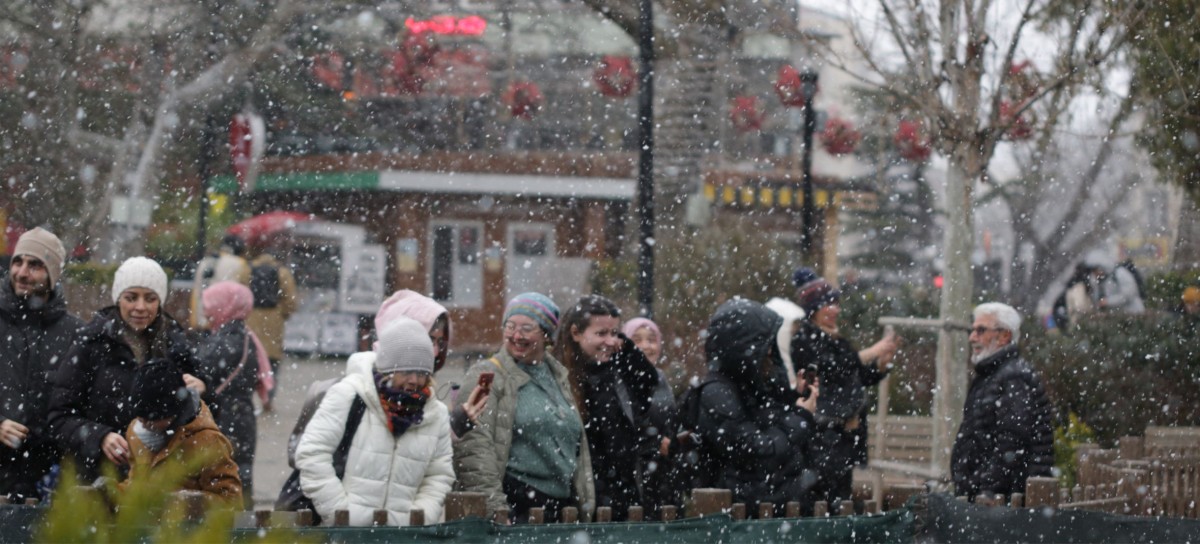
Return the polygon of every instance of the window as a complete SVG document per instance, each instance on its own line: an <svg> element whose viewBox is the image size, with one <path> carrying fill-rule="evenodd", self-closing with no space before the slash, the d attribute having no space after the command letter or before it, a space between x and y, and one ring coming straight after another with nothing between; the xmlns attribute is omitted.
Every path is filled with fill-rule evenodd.
<svg viewBox="0 0 1200 544"><path fill-rule="evenodd" d="M433 222L431 226L430 256L431 260L430 273L430 290L434 299L448 306L465 307L480 307L482 303L482 224L470 222Z"/></svg>

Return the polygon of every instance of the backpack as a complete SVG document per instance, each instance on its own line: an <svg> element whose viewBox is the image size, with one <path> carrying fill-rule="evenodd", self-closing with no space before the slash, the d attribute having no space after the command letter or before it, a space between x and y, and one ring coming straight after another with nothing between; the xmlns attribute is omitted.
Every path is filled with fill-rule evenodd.
<svg viewBox="0 0 1200 544"><path fill-rule="evenodd" d="M333 465L336 475L339 480L344 477L349 450L352 442L366 409L365 401L361 397L356 395L351 407L347 420L343 436L333 454ZM311 499L305 496L300 485L300 469L295 469L285 482L275 504L275 510L290 511L309 510L313 512L314 520L314 526L320 524L320 518Z"/></svg>
<svg viewBox="0 0 1200 544"><path fill-rule="evenodd" d="M704 387L719 380L713 378L709 378L702 382L691 386L683 393L678 404L679 424L679 433L676 438L679 442L681 453L676 465L677 481L685 485L684 489L709 487L713 484L712 457L705 451L706 445L699 427L699 422L702 408L701 403L701 394Z"/></svg>
<svg viewBox="0 0 1200 544"><path fill-rule="evenodd" d="M277 306L282 295L278 268L270 263L252 266L249 287L253 296L255 308L273 308Z"/></svg>

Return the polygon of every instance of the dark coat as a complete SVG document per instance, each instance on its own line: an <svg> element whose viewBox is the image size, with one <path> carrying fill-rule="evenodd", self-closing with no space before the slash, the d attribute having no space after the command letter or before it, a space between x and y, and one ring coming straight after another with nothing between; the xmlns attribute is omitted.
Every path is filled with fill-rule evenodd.
<svg viewBox="0 0 1200 544"><path fill-rule="evenodd" d="M656 368L658 382L651 398L648 419L652 427L648 428L647 436L656 438L648 445L648 455L643 473L643 490L648 519L658 519L661 506L681 504L682 495L686 490L680 476L676 471L676 458L681 452L676 435L680 429L678 409L673 391L664 373ZM667 456L662 456L657 447L663 437L671 438L670 450Z"/></svg>
<svg viewBox="0 0 1200 544"><path fill-rule="evenodd" d="M762 305L741 299L734 299L721 305L710 322L705 352L710 362L709 374L700 392L700 407L697 428L702 439L701 452L703 470L713 475L712 487L732 489L735 502L745 502L750 513L757 514L759 501L774 502L780 515L787 501L809 502L809 492L816 481L816 474L809 470L810 446L814 428L813 415L795 405L799 395L789 387L776 346L776 336L783 319Z"/></svg>
<svg viewBox="0 0 1200 544"><path fill-rule="evenodd" d="M235 320L224 324L215 331L211 332L197 347L197 358L201 371L211 378L205 398L219 428L232 444L234 449L234 459L238 465L244 496L253 498L253 481L252 472L256 446L257 422L252 399L258 382L258 363L255 343L248 337L245 321ZM216 392L229 380L220 393Z"/></svg>
<svg viewBox="0 0 1200 544"><path fill-rule="evenodd" d="M58 446L48 428L49 376L64 360L83 322L68 313L61 290L57 288L45 303L36 300L33 304L14 295L9 277L6 273L0 283L0 422L11 419L29 428L29 436L18 450L0 444L0 495L14 494L23 497L36 497L36 483L60 457Z"/></svg>
<svg viewBox="0 0 1200 544"><path fill-rule="evenodd" d="M644 466L658 444L658 432L649 419L650 401L659 380L656 369L630 339L621 334L622 347L607 363L590 363L585 365L582 390L586 412L584 423L590 448L597 503L597 507L608 506L613 508L614 520L623 519L631 505L645 505L642 486Z"/></svg>
<svg viewBox="0 0 1200 544"><path fill-rule="evenodd" d="M1024 491L1026 479L1031 476L1049 476L1054 463L1053 444L1053 409L1039 379L1029 364L1020 357L1016 346L1007 346L976 365L972 382L965 402L962 420L952 454L951 467L957 494L972 498L981 493L1009 494Z"/></svg>
<svg viewBox="0 0 1200 544"><path fill-rule="evenodd" d="M796 369L811 368L815 370L820 381L820 391L815 418L820 431L816 444L817 461L822 478L827 482L850 483L845 477L855 465L867 462L867 409L866 388L878 384L888 372L873 365L864 365L855 349L847 339L829 334L805 320L792 337L792 359ZM856 429L846 430L845 425L856 417L859 423ZM849 489L833 490L840 498L849 498Z"/></svg>
<svg viewBox="0 0 1200 544"><path fill-rule="evenodd" d="M121 337L123 322L115 305L97 311L91 322L84 326L75 345L53 375L49 416L50 428L62 449L75 455L80 477L88 482L98 476L101 462L106 459L101 449L103 439L109 432L121 435L133 418L131 391L134 373L139 365L132 349ZM150 357L167 359L175 363L182 372L195 376L209 385L213 381L198 369L193 350L182 329L171 317L160 311L159 317L148 329L153 338Z"/></svg>

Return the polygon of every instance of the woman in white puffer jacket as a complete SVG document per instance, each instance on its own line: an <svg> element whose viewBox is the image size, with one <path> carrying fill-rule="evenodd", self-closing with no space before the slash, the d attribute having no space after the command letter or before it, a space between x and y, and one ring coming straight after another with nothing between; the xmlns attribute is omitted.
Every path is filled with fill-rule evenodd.
<svg viewBox="0 0 1200 544"><path fill-rule="evenodd" d="M455 479L452 463L451 435L447 407L431 394L434 351L427 332L417 321L401 317L389 324L380 333L376 351L355 355L375 359L369 364L353 365L346 377L330 388L299 442L295 462L303 492L311 499L324 524L332 524L335 510L349 510L351 526L370 526L376 509L388 510L388 525L407 526L411 509L422 509L429 523L442 522L444 500ZM366 409L350 446L344 476L338 479L333 464L333 454L341 440L356 395L364 400Z"/></svg>

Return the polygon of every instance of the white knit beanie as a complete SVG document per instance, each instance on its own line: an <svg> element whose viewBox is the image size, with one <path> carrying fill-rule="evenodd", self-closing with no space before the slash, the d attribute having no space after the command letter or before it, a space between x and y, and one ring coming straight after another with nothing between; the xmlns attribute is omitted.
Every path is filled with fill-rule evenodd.
<svg viewBox="0 0 1200 544"><path fill-rule="evenodd" d="M428 331L419 322L407 317L398 317L380 331L376 357L375 368L380 374L401 371L424 371L432 374L434 368L434 350Z"/></svg>
<svg viewBox="0 0 1200 544"><path fill-rule="evenodd" d="M145 257L133 257L126 260L118 269L115 274L112 289L112 299L115 304L123 292L129 288L138 287L150 289L156 293L161 303L165 303L168 292L168 279L166 274L159 264L153 260Z"/></svg>

